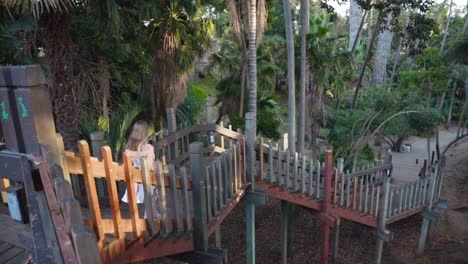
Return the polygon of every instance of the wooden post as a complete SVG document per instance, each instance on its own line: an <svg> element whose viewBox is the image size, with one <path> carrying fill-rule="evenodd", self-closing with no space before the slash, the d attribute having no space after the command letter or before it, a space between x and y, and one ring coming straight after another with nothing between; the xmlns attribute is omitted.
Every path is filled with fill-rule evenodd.
<svg viewBox="0 0 468 264"><path fill-rule="evenodd" d="M207 252L208 248L208 232L206 200L206 194L204 178L202 174L202 158L203 144L200 142L196 142L191 144L190 145L190 159L192 179L192 186L194 213L194 237L195 249L201 251Z"/></svg>
<svg viewBox="0 0 468 264"><path fill-rule="evenodd" d="M100 161L103 157L102 156L101 149L104 145L104 134L101 132L92 132L90 134L91 154L95 157L97 157ZM109 201L107 195L107 190L106 186L105 179L97 178L95 180L99 199L101 203L105 206L109 206Z"/></svg>
<svg viewBox="0 0 468 264"><path fill-rule="evenodd" d="M327 264L329 261L329 252L330 232L331 224L329 221L330 217L329 213L331 208L331 194L332 182L331 184L333 169L333 159L331 150L326 150L325 153L324 179L324 195L322 203L322 208L321 212L323 221L322 252L322 263Z"/></svg>
<svg viewBox="0 0 468 264"><path fill-rule="evenodd" d="M429 186L429 194L427 197L427 201L426 199L427 205L426 210L422 212L423 218L423 222L421 227L421 231L419 240L417 253L421 256L424 252L426 241L427 243L427 238L430 226L430 222L434 220L429 219L429 216L432 215L433 204L433 198L435 194L436 181L436 177L438 173L439 167L438 165L434 165L431 170Z"/></svg>
<svg viewBox="0 0 468 264"><path fill-rule="evenodd" d="M379 264L381 263L383 248L384 238L378 234L386 235L389 234L389 231L385 229L386 222L387 218L389 201L390 189L390 178L389 176L384 174L383 177L383 200L382 198L380 202L381 202L379 214L378 225L378 230L376 250L376 256L375 263Z"/></svg>
<svg viewBox="0 0 468 264"><path fill-rule="evenodd" d="M339 245L339 240L340 226L339 224L334 227L332 231L333 241L333 246L331 262L334 264L336 264L338 255ZM338 158L337 163L337 169L335 170L334 185L334 201L333 201L336 205L337 201L337 185L339 177L339 175L343 174L344 164L344 159L342 158Z"/></svg>
<svg viewBox="0 0 468 264"><path fill-rule="evenodd" d="M176 108L166 108L166 115L168 127L169 135L170 135L177 132L176 112ZM170 145L168 149L170 153L169 158L170 162L171 161L175 159L179 156L178 151L178 143L175 139L174 143L170 144Z"/></svg>
<svg viewBox="0 0 468 264"><path fill-rule="evenodd" d="M246 165L247 163L246 172L246 176L247 180L250 184L247 191L251 192L255 191L255 146L256 128L255 130L256 114L249 112L245 114L246 122ZM246 218L247 230L246 234L247 244L247 264L255 264L255 205L252 201L248 201L246 207Z"/></svg>
<svg viewBox="0 0 468 264"><path fill-rule="evenodd" d="M153 236L157 234L156 227L154 220L154 216L152 202L152 190L151 185L150 172L148 164L148 160L146 156L141 156L140 159L141 169L140 167L142 179L144 192L144 200L145 214L150 233Z"/></svg>

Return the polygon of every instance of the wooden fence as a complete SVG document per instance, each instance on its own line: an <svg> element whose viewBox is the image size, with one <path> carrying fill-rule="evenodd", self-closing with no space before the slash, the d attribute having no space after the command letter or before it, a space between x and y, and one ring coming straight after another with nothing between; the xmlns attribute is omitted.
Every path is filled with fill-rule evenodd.
<svg viewBox="0 0 468 264"><path fill-rule="evenodd" d="M98 246L103 262L111 262L124 255L129 245L150 240L155 237L164 238L173 235L195 232L195 246L201 230L207 230L202 232L203 236L209 236L243 196L247 183L245 179L245 142L242 135L229 129L214 125L200 125L184 129L154 143L158 157L162 158L162 162L156 162L156 172L149 169L146 157L140 159L141 168L135 168L129 155L124 152L121 165L113 161L111 150L108 146L102 147L102 160L91 156L87 141L79 141L79 153L65 152L69 173L84 177L87 206L83 211L84 222L95 231L98 241ZM105 179L107 192L108 203L97 198L96 179ZM137 205L135 183L142 183L145 200L142 206ZM118 188L119 182L124 183L128 194L128 203L121 203ZM190 142L200 138L202 133L210 137L210 133L218 138L217 142L195 143ZM202 150L195 155L190 149L192 144L198 144ZM166 252L156 252L154 257L177 253L168 248ZM197 218L198 207L207 209L202 218ZM155 203L153 198L153 188L157 188L159 195ZM194 168L193 160L199 158L203 161ZM201 221L207 224L202 228L196 226ZM199 196L200 192L204 193L201 201ZM111 205L109 209L105 208L107 204Z"/></svg>

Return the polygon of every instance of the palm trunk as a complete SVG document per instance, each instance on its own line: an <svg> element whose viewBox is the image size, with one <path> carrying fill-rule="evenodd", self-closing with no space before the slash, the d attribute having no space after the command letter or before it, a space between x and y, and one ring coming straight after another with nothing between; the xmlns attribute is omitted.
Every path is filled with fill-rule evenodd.
<svg viewBox="0 0 468 264"><path fill-rule="evenodd" d="M256 38L256 4L256 0L250 0L250 10L249 23L248 46L248 73L249 95L249 112L257 114L257 73ZM254 128L256 132L256 120Z"/></svg>
<svg viewBox="0 0 468 264"><path fill-rule="evenodd" d="M245 88L247 80L247 65L244 60L241 67L241 76L240 80L241 82L240 89L240 93L239 112L239 116L241 117L243 116L244 106Z"/></svg>
<svg viewBox="0 0 468 264"><path fill-rule="evenodd" d="M46 49L46 57L50 70L51 92L51 96L53 100L53 107L57 129L64 139L65 148L70 150L76 149L78 140L78 112L76 108L75 101L73 94L73 55L72 57L73 45L72 40L68 28L69 20L66 14L53 12L44 17L45 28L44 41L44 45Z"/></svg>
<svg viewBox="0 0 468 264"><path fill-rule="evenodd" d="M301 0L301 22L302 26L301 35L301 64L300 87L300 105L299 116L298 133L297 148L297 152L302 153L304 149L305 133L306 109L306 89L308 86L307 82L308 78L308 71L309 69L307 61L307 45L306 41L309 30L309 0Z"/></svg>
<svg viewBox="0 0 468 264"><path fill-rule="evenodd" d="M289 119L288 128L288 148L291 152L295 152L295 143L296 127L295 117L296 113L295 104L295 76L294 47L294 41L293 28L289 0L283 0L284 15L287 45L287 51L288 69L287 73L288 83L288 115Z"/></svg>

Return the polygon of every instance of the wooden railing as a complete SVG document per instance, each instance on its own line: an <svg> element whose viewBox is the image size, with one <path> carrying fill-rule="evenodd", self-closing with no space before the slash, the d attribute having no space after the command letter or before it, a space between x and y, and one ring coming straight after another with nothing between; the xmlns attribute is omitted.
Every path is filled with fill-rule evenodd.
<svg viewBox="0 0 468 264"><path fill-rule="evenodd" d="M83 213L85 217L84 222L95 231L103 262L111 262L124 254L129 242L149 239L156 236L163 238L175 234L190 233L196 229L200 221L196 214L199 208L206 208L202 223L206 223L204 235L209 236L243 195L247 184L245 177L245 143L241 134L216 125L201 125L188 128L159 141L155 145L161 150L181 155L183 153L171 152L170 148L172 143L179 143L180 150L188 151L184 154L188 159L177 164L171 162L164 164L156 161L156 171L149 170L148 163L145 156L140 159L141 168L134 168L130 155L123 153L123 165L113 161L111 150L108 146L102 147L102 161L91 156L89 147L86 141L79 141L79 153L65 152L69 173L82 176L85 183L87 208ZM203 143L190 143L187 138L193 136L187 132L194 133L205 132L211 130L218 132L222 143L218 142L221 146L211 145L211 149L215 149L214 153L207 153ZM95 181L101 177L106 180L110 209L110 213L106 213L98 198ZM143 207L137 205L135 183L143 183L144 201ZM124 182L128 195L127 205L121 203L118 188L118 182ZM201 151L197 154L191 153L191 144L197 144ZM152 200L153 188L157 188L159 197L156 203ZM203 163L195 163L199 167L194 167L194 159L202 158ZM197 199L200 191L204 191L203 200ZM163 166L167 167L167 173L162 172ZM171 252L166 252L156 255L160 256ZM227 149L221 148L228 145Z"/></svg>
<svg viewBox="0 0 468 264"><path fill-rule="evenodd" d="M389 177L391 172L392 166L391 164L385 164L379 163L376 167L370 168L361 168L359 171L342 173L336 172L335 175L336 176L333 182L334 186L334 196L333 201L334 205L340 207L348 209L367 215L374 217L378 217L379 208L383 192L383 183L384 177Z"/></svg>

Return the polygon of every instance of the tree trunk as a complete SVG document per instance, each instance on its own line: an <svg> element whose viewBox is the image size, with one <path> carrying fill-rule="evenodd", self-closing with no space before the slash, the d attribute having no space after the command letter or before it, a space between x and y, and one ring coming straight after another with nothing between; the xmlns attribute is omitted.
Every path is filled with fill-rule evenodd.
<svg viewBox="0 0 468 264"><path fill-rule="evenodd" d="M256 115L257 111L257 71L256 38L256 0L251 0L250 7L249 25L248 44L248 74L249 80L248 78L249 84L249 111ZM255 122L255 130L256 128L256 120Z"/></svg>
<svg viewBox="0 0 468 264"><path fill-rule="evenodd" d="M395 55L394 63L393 64L391 76L390 81L392 84L394 81L394 79L396 74L396 70L399 62L401 50L403 45L403 40L404 40L403 36L400 36L396 54ZM405 31L409 23L410 17L410 13L406 14L405 24L403 29L403 33Z"/></svg>
<svg viewBox="0 0 468 264"><path fill-rule="evenodd" d="M241 117L243 116L244 106L245 88L247 80L247 65L244 61L241 67L241 77L240 81L241 81L240 89L240 93L239 112L239 116Z"/></svg>
<svg viewBox="0 0 468 264"><path fill-rule="evenodd" d="M44 45L46 49L46 56L50 71L50 75L51 87L50 87L57 130L62 135L66 150L74 150L77 148L78 136L78 112L76 108L75 99L73 95L73 43L68 28L69 22L67 14L52 12L44 17L45 30L44 39Z"/></svg>
<svg viewBox="0 0 468 264"><path fill-rule="evenodd" d="M353 47L358 46L359 40L360 40L359 31L360 33L362 27L361 25L361 21L364 20L365 14L363 16L363 11L359 5L355 0L350 0L349 19L349 49L353 51Z"/></svg>
<svg viewBox="0 0 468 264"><path fill-rule="evenodd" d="M380 26L380 20L381 22L380 15L379 13L379 17L376 24L368 47L367 52L364 63L362 67L358 81L353 98L352 104L351 105L351 109L355 107L357 100L360 88L361 87L365 71L368 63L372 56L372 47L376 37L378 30L379 32Z"/></svg>
<svg viewBox="0 0 468 264"><path fill-rule="evenodd" d="M297 152L302 153L304 149L305 133L306 109L306 89L308 86L308 71L309 69L307 61L307 35L309 31L309 0L301 0L301 25L302 23L301 32L301 64L300 87L300 102L298 132L297 148Z"/></svg>
<svg viewBox="0 0 468 264"><path fill-rule="evenodd" d="M459 117L457 134L457 138L461 136L461 134L459 133L463 132L463 128L465 111L468 106L468 66L465 65L464 68L465 74L464 85L465 95L465 99L464 103L462 107L462 111L460 117Z"/></svg>
<svg viewBox="0 0 468 264"><path fill-rule="evenodd" d="M443 38L441 44L440 50L440 54L443 54L444 50L445 43L449 32L449 27L451 18L452 8L453 0L451 0L449 6L449 8L447 17L447 21Z"/></svg>
<svg viewBox="0 0 468 264"><path fill-rule="evenodd" d="M379 34L377 42L377 46L373 69L372 74L372 84L376 86L382 85L386 78L387 72L387 68L386 68L388 60L391 50L391 46L394 34L391 25L393 18L393 14L389 13L385 20L385 30Z"/></svg>
<svg viewBox="0 0 468 264"><path fill-rule="evenodd" d="M365 21L368 11L369 10L365 10L364 15L363 13L362 17L357 34L352 45L351 52L354 53L357 48L358 44Z"/></svg>
<svg viewBox="0 0 468 264"><path fill-rule="evenodd" d="M289 119L288 128L288 148L291 152L295 152L295 144L296 126L295 117L296 113L295 104L295 78L294 45L294 41L293 28L289 0L283 0L284 15L287 45L287 51L288 69L287 73L288 83L288 115Z"/></svg>
<svg viewBox="0 0 468 264"><path fill-rule="evenodd" d="M455 97L455 93L457 84L456 80L452 80L453 82L452 86L453 86L450 98L449 110L448 111L447 121L446 125L449 126L450 126L452 117L453 107Z"/></svg>

